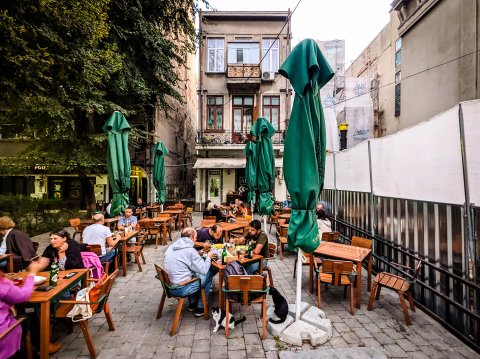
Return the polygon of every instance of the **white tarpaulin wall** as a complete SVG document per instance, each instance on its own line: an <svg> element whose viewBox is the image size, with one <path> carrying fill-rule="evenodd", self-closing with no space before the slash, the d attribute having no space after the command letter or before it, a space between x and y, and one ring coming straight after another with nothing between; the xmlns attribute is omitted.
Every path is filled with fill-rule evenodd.
<svg viewBox="0 0 480 359"><path fill-rule="evenodd" d="M335 154L331 153L327 155L326 159L325 174L324 185L324 189L335 189L334 174L334 155Z"/></svg>
<svg viewBox="0 0 480 359"><path fill-rule="evenodd" d="M345 190L363 192L371 192L369 167L368 146L368 142L363 142L356 146L335 154L336 174L336 190Z"/></svg>
<svg viewBox="0 0 480 359"><path fill-rule="evenodd" d="M468 175L470 198L470 202L480 207L480 115L480 101L465 102L461 104L463 112L465 135L465 145L467 161Z"/></svg>
<svg viewBox="0 0 480 359"><path fill-rule="evenodd" d="M431 119L387 137L373 140L371 142L372 173L374 195L410 199L444 203L461 204L465 201L458 112L458 106L455 107Z"/></svg>

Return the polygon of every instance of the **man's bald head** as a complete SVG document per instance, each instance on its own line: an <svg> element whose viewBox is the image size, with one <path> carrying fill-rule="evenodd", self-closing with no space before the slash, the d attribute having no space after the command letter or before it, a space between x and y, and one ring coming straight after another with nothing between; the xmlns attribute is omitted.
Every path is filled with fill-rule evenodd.
<svg viewBox="0 0 480 359"><path fill-rule="evenodd" d="M197 232L194 228L190 227L188 227L184 229L183 230L181 233L181 237L186 237L192 239L195 243L196 239Z"/></svg>
<svg viewBox="0 0 480 359"><path fill-rule="evenodd" d="M94 223L99 223L103 221L104 219L104 215L101 213L96 213L98 214L94 214L93 217Z"/></svg>

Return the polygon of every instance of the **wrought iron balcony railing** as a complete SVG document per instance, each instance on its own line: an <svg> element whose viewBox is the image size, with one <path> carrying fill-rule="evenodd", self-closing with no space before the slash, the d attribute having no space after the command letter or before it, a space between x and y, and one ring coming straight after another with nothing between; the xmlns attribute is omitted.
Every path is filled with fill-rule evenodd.
<svg viewBox="0 0 480 359"><path fill-rule="evenodd" d="M244 144L251 140L251 135L246 132L224 131L219 132L199 131L197 134L196 143L202 145L216 146L225 145L231 145ZM285 131L277 131L272 137L272 144L284 144Z"/></svg>

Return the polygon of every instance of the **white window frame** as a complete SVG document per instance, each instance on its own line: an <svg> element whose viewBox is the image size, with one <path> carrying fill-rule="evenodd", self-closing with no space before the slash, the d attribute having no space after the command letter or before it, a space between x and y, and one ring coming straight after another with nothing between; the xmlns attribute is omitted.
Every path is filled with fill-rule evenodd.
<svg viewBox="0 0 480 359"><path fill-rule="evenodd" d="M207 65L207 72L220 72L220 73L225 71L225 38L207 38L207 53L206 51L207 59L206 57ZM221 47L214 44L211 48L210 44L210 40L221 40L223 44ZM212 50L215 54L213 58L213 66L211 66L210 59L210 53ZM222 57L222 63L219 63L217 53L221 51Z"/></svg>
<svg viewBox="0 0 480 359"><path fill-rule="evenodd" d="M280 40L277 38L272 38L266 37L262 39L262 72L278 72L280 64L279 52L280 46ZM271 66L275 59L276 61L276 66ZM272 41L276 44L271 47ZM266 56L265 55L270 48L270 50ZM268 41L268 45L265 44L266 41ZM269 66L266 65L269 64Z"/></svg>

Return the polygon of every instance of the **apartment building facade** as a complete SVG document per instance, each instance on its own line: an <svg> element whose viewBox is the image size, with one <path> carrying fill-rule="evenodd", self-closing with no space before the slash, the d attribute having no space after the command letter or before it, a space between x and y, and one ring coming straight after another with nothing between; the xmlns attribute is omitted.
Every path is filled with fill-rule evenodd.
<svg viewBox="0 0 480 359"><path fill-rule="evenodd" d="M246 142L251 139L250 130L257 117L263 117L270 121L276 132L272 139L275 154L276 176L274 195L280 201L287 195L282 170L284 137L291 109L292 91L287 80L278 74L278 69L290 52L291 48L291 29L288 12L217 12L201 12L200 18L199 84L198 93L199 116L197 126L197 159L194 167L196 171L196 205L200 210L208 199L217 204L223 203L238 197L246 199L245 172L245 156L243 152Z"/></svg>

